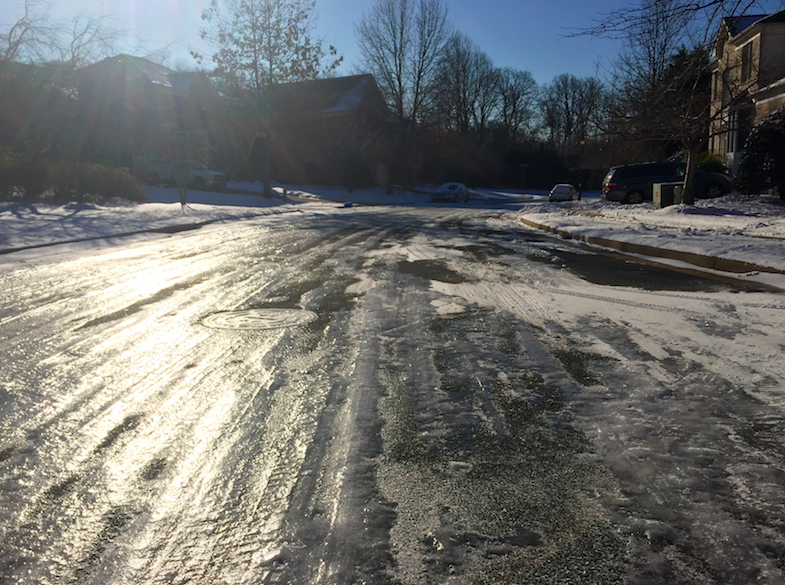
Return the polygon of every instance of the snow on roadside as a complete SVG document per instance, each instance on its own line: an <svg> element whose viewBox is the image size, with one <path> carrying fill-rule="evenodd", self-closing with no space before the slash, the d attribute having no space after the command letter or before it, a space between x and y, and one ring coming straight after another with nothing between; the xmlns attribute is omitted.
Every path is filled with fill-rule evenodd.
<svg viewBox="0 0 785 585"><path fill-rule="evenodd" d="M148 203L136 205L119 198L102 205L86 203L70 203L65 205L31 204L0 202L0 251L32 247L62 242L74 242L97 238L102 238L170 227L243 219L304 209L292 201L284 201L281 197L265 198L260 196L263 191L263 183L228 183L230 193L223 193L189 190L187 195L188 205L186 210L181 210L177 190L173 188L147 186ZM345 188L301 186L286 186L288 195L315 202L306 207L311 211L329 209L347 203L370 205L386 204L405 205L423 203L430 200L426 194L396 191L390 196L382 189L359 189L350 194ZM282 195L284 186L276 185L274 189L278 195ZM328 203L314 204L319 201Z"/></svg>
<svg viewBox="0 0 785 585"><path fill-rule="evenodd" d="M582 238L601 238L741 261L785 271L785 206L774 198L734 194L716 199L699 201L695 206L678 205L655 210L651 203L627 205L599 200L586 200L556 204L537 202L526 205L508 218L516 222L523 220L558 230L563 230Z"/></svg>
<svg viewBox="0 0 785 585"><path fill-rule="evenodd" d="M179 204L156 202L134 205L122 200L115 200L106 205L97 205L89 203L72 203L60 206L41 204L0 203L0 251L44 245L61 242L70 242L121 235L176 226L198 224L224 220L235 220L280 211L281 201L277 199L275 205L248 207L194 203L189 203L188 209L182 210ZM173 189L174 200L178 193Z"/></svg>
<svg viewBox="0 0 785 585"><path fill-rule="evenodd" d="M586 193L582 201L549 204L546 192L483 189L473 191L472 204L493 204L497 201L521 202L521 209L493 223L521 227L521 219L586 237L597 237L743 261L785 271L785 206L775 199L734 194L716 199L699 201L695 206L678 205L656 211L650 203L638 205L623 205L600 200L597 193ZM149 203L133 205L118 199L104 206L74 203L62 206L38 204L0 203L0 252L61 242L75 242L172 227L244 219L297 210L315 213L332 212L348 204L369 205L430 205L428 192L404 192L396 190L390 195L383 189L358 189L351 193L345 188L335 187L274 185L279 196L285 187L292 200L262 198L263 185L258 183L229 183L230 193L188 191L188 210L180 210L176 188L148 187ZM311 201L307 206L297 203Z"/></svg>

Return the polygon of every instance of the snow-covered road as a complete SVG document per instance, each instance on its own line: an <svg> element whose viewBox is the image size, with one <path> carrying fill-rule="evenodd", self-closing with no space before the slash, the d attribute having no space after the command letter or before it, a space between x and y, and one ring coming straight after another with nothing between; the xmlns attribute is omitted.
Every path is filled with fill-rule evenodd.
<svg viewBox="0 0 785 585"><path fill-rule="evenodd" d="M329 211L274 215L100 249L63 251L3 266L0 305L0 575L2 583L401 583L781 583L785 577L785 307L783 296L636 267L626 286L610 286L617 262L510 224L501 229L502 212L464 208L359 208Z"/></svg>

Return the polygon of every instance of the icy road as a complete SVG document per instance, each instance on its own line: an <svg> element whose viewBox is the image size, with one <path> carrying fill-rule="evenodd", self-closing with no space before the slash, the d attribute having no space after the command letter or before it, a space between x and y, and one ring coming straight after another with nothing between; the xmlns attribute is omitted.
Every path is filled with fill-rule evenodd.
<svg viewBox="0 0 785 585"><path fill-rule="evenodd" d="M0 264L0 584L513 584L783 584L785 571L785 299L782 294L668 273L596 254L505 224L499 211L445 208L367 208L291 214L206 228L87 252L49 250L46 255Z"/></svg>

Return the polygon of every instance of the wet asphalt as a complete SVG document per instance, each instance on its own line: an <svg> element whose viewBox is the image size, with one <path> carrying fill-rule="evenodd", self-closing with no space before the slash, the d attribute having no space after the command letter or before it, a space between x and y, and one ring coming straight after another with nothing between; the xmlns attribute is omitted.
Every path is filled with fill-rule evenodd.
<svg viewBox="0 0 785 585"><path fill-rule="evenodd" d="M88 255L55 256L4 272L0 300L0 343L5 359L0 378L0 581L4 583L749 583L780 583L785 577L785 454L783 413L745 391L745 385L710 368L711 359L724 359L724 342L782 316L777 295L764 295L743 283L718 282L588 252L525 230L495 230L487 222L501 211L460 208L365 210L302 220L283 217L186 233ZM562 294L616 306L618 321L587 313L570 321L542 298ZM665 348L647 323L646 311L665 312L695 326L695 335ZM776 386L779 369L760 356L757 389ZM657 293L638 306L638 293Z"/></svg>

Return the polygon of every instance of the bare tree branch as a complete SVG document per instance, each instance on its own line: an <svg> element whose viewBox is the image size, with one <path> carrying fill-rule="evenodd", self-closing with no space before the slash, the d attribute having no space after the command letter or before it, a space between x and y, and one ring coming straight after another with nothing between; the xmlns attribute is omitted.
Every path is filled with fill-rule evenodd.
<svg viewBox="0 0 785 585"><path fill-rule="evenodd" d="M447 8L442 0L378 0L356 25L355 30L364 68L373 74L395 113L402 117L417 120L426 105L431 101L435 87L436 70L439 59L451 30L447 20Z"/></svg>
<svg viewBox="0 0 785 585"><path fill-rule="evenodd" d="M725 16L739 16L755 10L765 11L784 4L779 0L652 0L640 2L630 7L602 13L592 26L574 31L570 36L593 36L618 39L625 39L638 28L647 25L651 18L652 5L661 12L661 17L670 21L683 22L685 27L697 27L704 30L717 27L721 18Z"/></svg>
<svg viewBox="0 0 785 585"><path fill-rule="evenodd" d="M45 2L37 0L26 0L23 13L17 21L0 29L0 63L18 61L34 63L43 61L55 42L56 34L55 27L48 17L48 6Z"/></svg>

